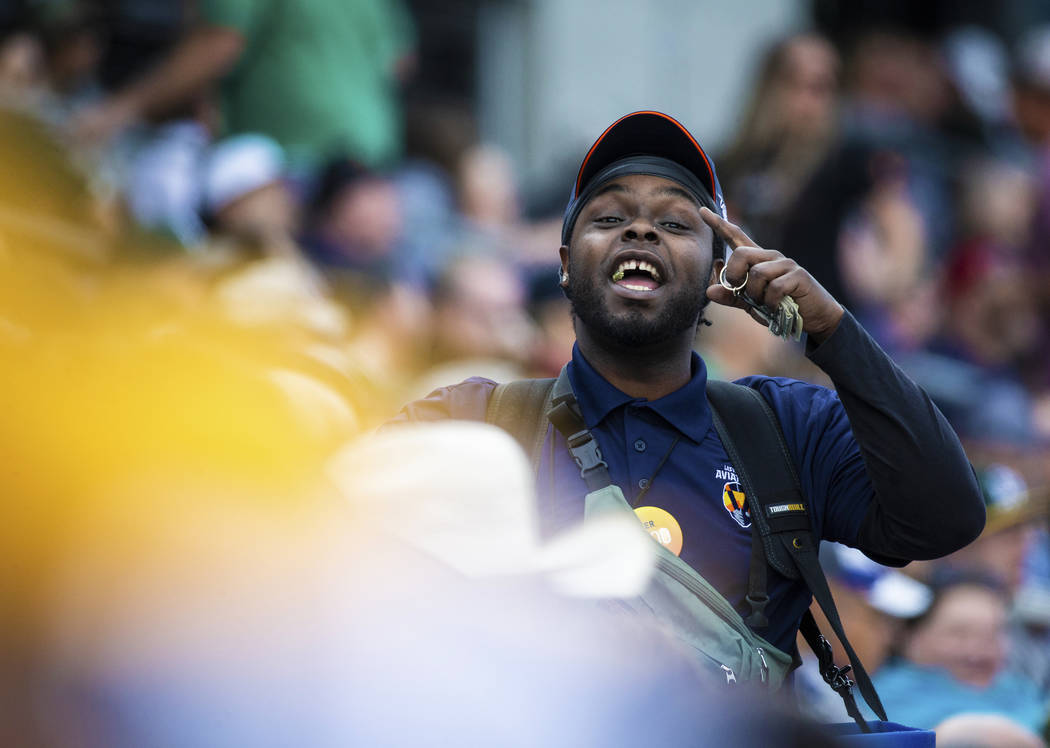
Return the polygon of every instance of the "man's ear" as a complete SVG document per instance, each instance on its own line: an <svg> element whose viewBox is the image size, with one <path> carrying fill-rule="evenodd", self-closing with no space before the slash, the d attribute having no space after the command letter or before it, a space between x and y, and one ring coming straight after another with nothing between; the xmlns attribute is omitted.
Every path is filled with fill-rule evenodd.
<svg viewBox="0 0 1050 748"><path fill-rule="evenodd" d="M567 246L562 245L559 250L560 257L561 261L560 286L566 287L568 283L569 255L569 250Z"/></svg>

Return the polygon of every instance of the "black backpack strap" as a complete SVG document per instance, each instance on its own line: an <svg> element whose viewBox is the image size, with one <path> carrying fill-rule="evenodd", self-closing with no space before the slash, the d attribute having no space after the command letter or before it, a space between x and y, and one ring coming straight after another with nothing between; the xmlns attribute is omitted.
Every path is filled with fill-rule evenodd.
<svg viewBox="0 0 1050 748"><path fill-rule="evenodd" d="M803 615L799 630L818 659L818 669L824 681L842 698L848 715L858 723L866 733L870 731L857 705L852 689L854 682L846 675L851 669L850 665L839 667L834 664L832 648L827 639L822 635L811 611L807 609Z"/></svg>
<svg viewBox="0 0 1050 748"><path fill-rule="evenodd" d="M530 459L534 473L538 470L541 453L547 430L547 413L550 408L555 379L527 379L498 384L491 395L487 405L485 421L506 431L521 445Z"/></svg>
<svg viewBox="0 0 1050 748"><path fill-rule="evenodd" d="M793 461L784 442L779 423L763 397L750 387L709 379L707 389L714 426L745 490L752 526L758 533L768 561L782 576L797 580L800 576L791 553L780 543L777 533L810 532L809 518ZM747 445L746 453L741 452L737 445Z"/></svg>
<svg viewBox="0 0 1050 748"><path fill-rule="evenodd" d="M610 484L611 480L596 440L585 425L567 374L567 367L563 367L557 379L518 380L497 385L489 399L486 411L485 422L498 426L513 436L531 458L533 471L537 472L548 423L552 423L566 439L570 451L581 470L581 475L592 492Z"/></svg>
<svg viewBox="0 0 1050 748"><path fill-rule="evenodd" d="M752 605L752 614L760 613L766 598L764 568L755 563L760 543L766 559L779 573L791 579L803 579L847 653L860 691L875 714L885 722L885 711L869 677L846 636L817 555L817 547L798 476L778 419L763 396L751 388L726 382L709 380L707 387L714 426L737 473L747 498L753 533L752 573L749 579L748 598ZM746 445L746 451L741 451L738 445Z"/></svg>

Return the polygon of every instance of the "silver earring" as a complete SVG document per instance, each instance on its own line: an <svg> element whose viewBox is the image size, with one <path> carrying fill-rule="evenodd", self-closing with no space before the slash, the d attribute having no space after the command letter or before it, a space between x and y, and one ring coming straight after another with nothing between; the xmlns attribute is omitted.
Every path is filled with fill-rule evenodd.
<svg viewBox="0 0 1050 748"><path fill-rule="evenodd" d="M559 279L560 283L565 284L568 282L569 277L567 272L563 270L559 270Z"/></svg>

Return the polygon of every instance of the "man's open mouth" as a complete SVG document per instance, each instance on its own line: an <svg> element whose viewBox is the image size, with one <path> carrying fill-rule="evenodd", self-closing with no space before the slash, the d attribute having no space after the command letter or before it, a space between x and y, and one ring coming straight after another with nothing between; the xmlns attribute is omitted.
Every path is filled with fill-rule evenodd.
<svg viewBox="0 0 1050 748"><path fill-rule="evenodd" d="M615 284L629 290L648 292L654 291L662 285L662 279L659 272L654 265L643 260L629 259L619 263L612 274L611 279Z"/></svg>

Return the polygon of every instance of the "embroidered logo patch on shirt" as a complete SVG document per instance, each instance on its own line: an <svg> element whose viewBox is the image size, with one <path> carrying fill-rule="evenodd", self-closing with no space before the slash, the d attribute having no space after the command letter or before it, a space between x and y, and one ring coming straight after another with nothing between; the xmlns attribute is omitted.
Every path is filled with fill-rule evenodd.
<svg viewBox="0 0 1050 748"><path fill-rule="evenodd" d="M722 497L724 506L736 522L743 528L748 528L751 524L749 511L746 502L746 497L741 485L737 482L728 482L724 484Z"/></svg>
<svg viewBox="0 0 1050 748"><path fill-rule="evenodd" d="M751 524L750 514L746 502L746 496L733 466L725 464L714 472L716 479L725 481L722 488L722 499L724 507L737 524L744 528L749 528Z"/></svg>
<svg viewBox="0 0 1050 748"><path fill-rule="evenodd" d="M733 466L729 464L723 464L721 468L715 469L715 478L724 482L722 488L722 499L725 509L741 528L749 528L751 524L750 514L746 502L746 496Z"/></svg>

